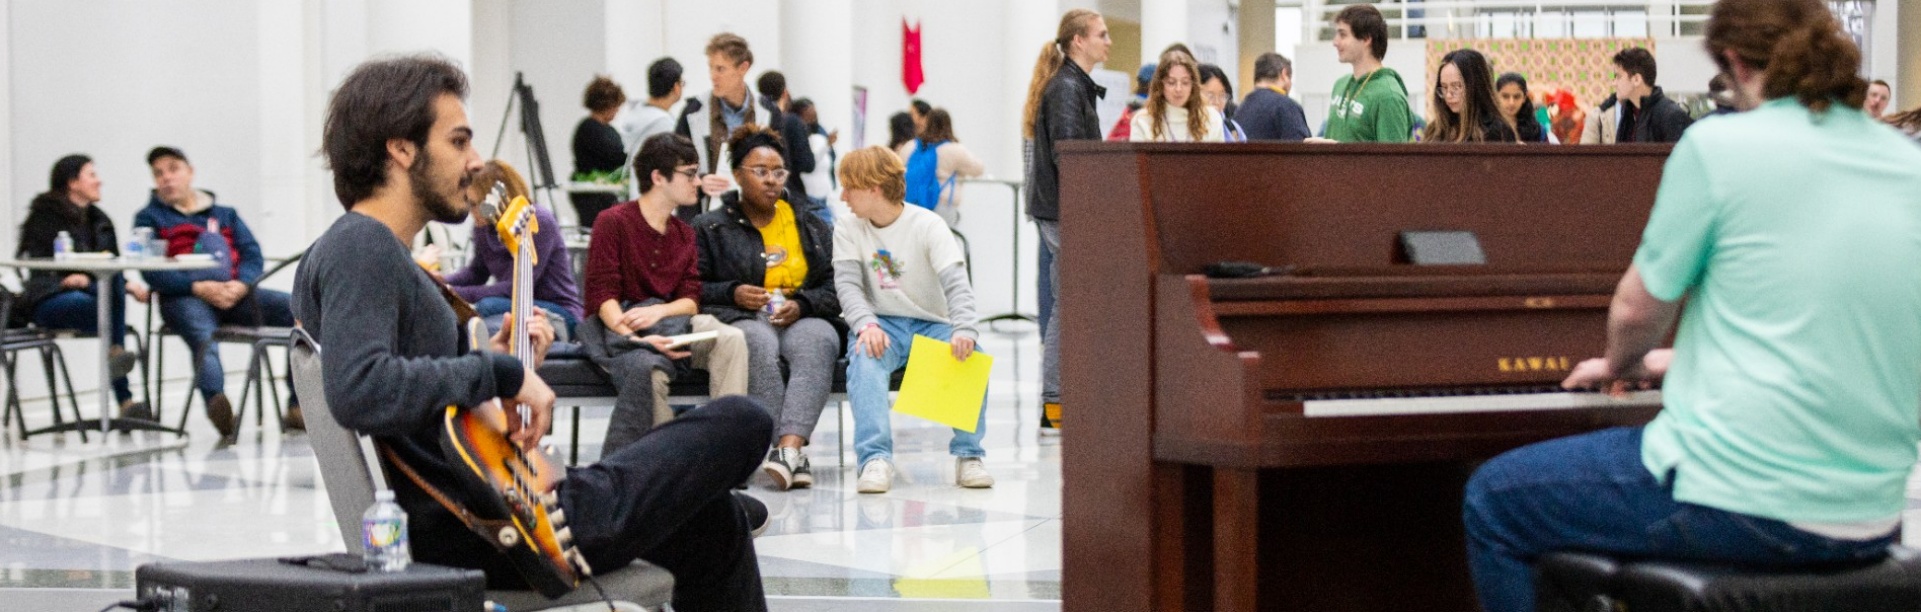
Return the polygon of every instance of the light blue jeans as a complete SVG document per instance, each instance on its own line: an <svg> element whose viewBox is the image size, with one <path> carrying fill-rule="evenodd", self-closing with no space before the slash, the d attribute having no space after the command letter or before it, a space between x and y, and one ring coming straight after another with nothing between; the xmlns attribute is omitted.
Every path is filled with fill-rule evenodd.
<svg viewBox="0 0 1921 612"><path fill-rule="evenodd" d="M861 351L858 345L858 329L849 333L848 352L847 390L855 424L855 447L858 459L857 464L863 466L872 459L881 458L892 459L892 443L889 394L889 385L892 373L906 365L914 335L923 335L946 342L951 340L952 328L946 324L912 318L881 316L878 323L889 339L889 346L880 358L874 358ZM980 443L985 429L986 400L984 396L980 415L973 434L956 428L948 451L956 457L985 457L985 452Z"/></svg>

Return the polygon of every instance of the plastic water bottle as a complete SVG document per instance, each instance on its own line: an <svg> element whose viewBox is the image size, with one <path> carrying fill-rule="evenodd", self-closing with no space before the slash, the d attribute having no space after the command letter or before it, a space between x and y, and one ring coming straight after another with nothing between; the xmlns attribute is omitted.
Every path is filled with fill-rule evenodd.
<svg viewBox="0 0 1921 612"><path fill-rule="evenodd" d="M70 259L73 253L74 245L73 239L68 231L60 231L56 236L53 247L53 256L55 260L62 261Z"/></svg>
<svg viewBox="0 0 1921 612"><path fill-rule="evenodd" d="M130 261L140 261L145 259L145 251L147 246L144 241L137 239L129 240L123 253L123 258Z"/></svg>
<svg viewBox="0 0 1921 612"><path fill-rule="evenodd" d="M389 490L377 491L375 503L363 514L364 561L370 572L397 572L405 570L411 563L406 512L395 502L393 491Z"/></svg>
<svg viewBox="0 0 1921 612"><path fill-rule="evenodd" d="M787 300L785 294L785 290L776 288L769 291L769 300L764 308L766 313L770 315L777 314Z"/></svg>

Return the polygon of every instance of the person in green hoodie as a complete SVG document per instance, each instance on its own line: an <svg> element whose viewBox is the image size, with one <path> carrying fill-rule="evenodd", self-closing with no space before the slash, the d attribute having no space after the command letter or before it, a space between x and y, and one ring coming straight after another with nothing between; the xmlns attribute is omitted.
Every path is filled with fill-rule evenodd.
<svg viewBox="0 0 1921 612"><path fill-rule="evenodd" d="M1360 4L1346 7L1334 19L1336 34L1334 42L1340 61L1353 67L1353 74L1341 77L1335 84L1324 137L1328 141L1348 143L1363 142L1407 142L1413 136L1405 83L1397 72L1381 65L1387 49L1387 28L1382 14L1372 5Z"/></svg>

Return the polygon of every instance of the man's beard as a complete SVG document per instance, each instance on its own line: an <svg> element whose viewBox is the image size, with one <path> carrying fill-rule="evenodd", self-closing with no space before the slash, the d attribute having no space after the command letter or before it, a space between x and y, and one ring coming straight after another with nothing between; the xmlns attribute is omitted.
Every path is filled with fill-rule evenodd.
<svg viewBox="0 0 1921 612"><path fill-rule="evenodd" d="M409 168L409 176L413 194L435 220L444 223L462 223L469 213L464 207L459 207L449 198L435 190L429 171L432 162L430 154L422 146L421 154ZM473 178L470 174L463 173L459 183L462 204L465 204L465 193Z"/></svg>

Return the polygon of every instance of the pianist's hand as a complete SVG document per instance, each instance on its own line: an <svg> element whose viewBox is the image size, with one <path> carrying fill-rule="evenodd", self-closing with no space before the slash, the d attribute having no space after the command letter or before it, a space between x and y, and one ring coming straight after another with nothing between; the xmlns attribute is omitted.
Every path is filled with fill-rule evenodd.
<svg viewBox="0 0 1921 612"><path fill-rule="evenodd" d="M1626 372L1612 372L1606 358L1593 358L1579 363L1562 383L1563 389L1599 391L1620 397L1631 391L1648 388L1659 376L1651 373L1645 364L1646 360Z"/></svg>

